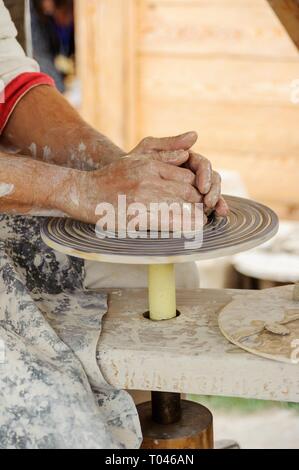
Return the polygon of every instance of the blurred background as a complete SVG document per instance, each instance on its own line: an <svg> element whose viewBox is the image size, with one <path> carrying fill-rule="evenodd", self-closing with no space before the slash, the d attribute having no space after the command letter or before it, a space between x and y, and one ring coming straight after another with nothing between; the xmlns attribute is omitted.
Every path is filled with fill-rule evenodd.
<svg viewBox="0 0 299 470"><path fill-rule="evenodd" d="M128 151L143 137L172 135L195 129L200 134L196 150L208 157L222 174L224 193L248 197L271 206L280 215L281 227L278 236L270 243L256 250L230 258L200 263L201 287L264 288L299 281L299 52L266 0L30 0L31 18L27 19L25 27L27 34L22 35L22 24L19 37L25 41L27 50L38 60L43 71L53 76L59 88L87 121ZM215 412L216 438L233 437L244 447L299 447L299 414L297 405L259 402L241 399L204 397L199 399ZM17 3L10 0L4 3Z"/></svg>

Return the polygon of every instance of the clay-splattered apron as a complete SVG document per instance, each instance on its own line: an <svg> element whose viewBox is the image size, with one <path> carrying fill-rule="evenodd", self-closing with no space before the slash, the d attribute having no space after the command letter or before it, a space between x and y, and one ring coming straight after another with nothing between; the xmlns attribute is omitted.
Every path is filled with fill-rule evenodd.
<svg viewBox="0 0 299 470"><path fill-rule="evenodd" d="M83 291L84 264L79 260L58 254L44 245L39 234L41 219L34 217L13 217L0 215L0 428L0 449L49 448L138 448L141 441L140 429L135 406L127 393L115 390L105 382L96 363L96 347L99 337L102 317L107 311L106 295Z"/></svg>

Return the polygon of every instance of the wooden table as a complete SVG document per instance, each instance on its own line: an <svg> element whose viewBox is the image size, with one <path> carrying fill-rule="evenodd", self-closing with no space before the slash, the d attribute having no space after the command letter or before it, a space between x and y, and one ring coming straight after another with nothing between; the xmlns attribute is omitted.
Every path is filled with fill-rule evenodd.
<svg viewBox="0 0 299 470"><path fill-rule="evenodd" d="M98 347L98 363L107 381L117 388L132 390L147 390L249 398L283 401L299 402L299 372L298 365L285 364L252 355L230 344L220 333L217 320L218 313L234 296L247 294L249 291L225 290L186 290L178 291L178 307L181 312L181 317L165 322L153 322L144 318L143 313L148 309L147 290L109 290L109 311L105 318L102 335Z"/></svg>

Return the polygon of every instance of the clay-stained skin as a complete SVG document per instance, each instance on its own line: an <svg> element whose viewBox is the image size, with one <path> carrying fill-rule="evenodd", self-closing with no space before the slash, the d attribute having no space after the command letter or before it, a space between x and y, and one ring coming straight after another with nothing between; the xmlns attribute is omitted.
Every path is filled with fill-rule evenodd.
<svg viewBox="0 0 299 470"><path fill-rule="evenodd" d="M3 152L0 173L0 180L15 186L14 194L1 199L1 211L27 213L37 208L49 210L57 210L73 218L92 223L98 221L95 213L97 205L104 202L113 204L117 211L117 196L126 194L128 204L137 202L145 204L148 208L150 203L177 202L181 204L203 202L208 213L216 208L217 215L225 215L228 209L221 195L220 176L213 171L209 161L191 150L197 140L197 135L194 131L176 137L160 138L147 137L128 155L120 149L107 138L89 126L55 89L47 86L41 86L35 88L26 94L16 107L4 131L2 139L10 146L19 149L19 154L15 157L16 163Z"/></svg>
<svg viewBox="0 0 299 470"><path fill-rule="evenodd" d="M11 184L0 182L0 197L4 197L10 195L14 190L14 186L15 185Z"/></svg>
<svg viewBox="0 0 299 470"><path fill-rule="evenodd" d="M189 202L193 203L201 202L202 197L193 185L194 175L190 170L175 166L174 161L179 165L185 162L189 154L184 150L173 152L172 157L172 165L164 163L164 159L169 157L166 153L158 154L152 158L148 155L133 155L126 159L121 159L100 170L89 172L85 172L48 164L32 159L17 157L1 154L0 181L5 181L4 194L0 202L2 211L8 211L12 209L21 213L25 213L37 208L52 210L57 210L77 219L93 223L97 222L96 207L101 202L111 203L117 208L118 194L127 194L127 203L141 202L147 206L154 202ZM14 186L14 191L9 190Z"/></svg>
<svg viewBox="0 0 299 470"><path fill-rule="evenodd" d="M160 160L141 155L132 156L126 159L122 159L100 170L90 173L81 173L78 184L73 188L70 200L65 202L68 206L67 212L74 218L80 218L85 221L98 221L95 213L97 205L101 202L110 203L118 210L118 195L126 195L128 205L138 202L143 204L149 209L151 203L172 202L178 202L182 204L186 202L193 203L198 203L202 202L202 197L193 185L194 174L189 170L165 163L163 154ZM178 164L185 161L188 155L185 151L177 151L173 158Z"/></svg>
<svg viewBox="0 0 299 470"><path fill-rule="evenodd" d="M32 158L36 158L37 156L37 147L35 143L33 142L28 148L32 157Z"/></svg>
<svg viewBox="0 0 299 470"><path fill-rule="evenodd" d="M23 214L32 216L45 217L58 217L63 218L68 217L67 214L57 210L51 210L36 208L25 211Z"/></svg>
<svg viewBox="0 0 299 470"><path fill-rule="evenodd" d="M35 208L48 209L58 209L57 197L63 194L64 183L70 175L68 169L61 167L46 164L35 160L12 155L4 154L0 152L0 158L1 162L0 169L0 182L3 182L2 189L2 196L0 199L0 207L2 212L15 213L25 213Z"/></svg>
<svg viewBox="0 0 299 470"><path fill-rule="evenodd" d="M52 152L50 147L46 146L43 149L43 161L50 163L52 161L51 154Z"/></svg>
<svg viewBox="0 0 299 470"><path fill-rule="evenodd" d="M38 86L27 93L17 105L4 131L3 136L7 145L13 145L17 147L21 154L42 160L44 159L49 163L66 166L82 170L93 169L111 162L122 156L126 153L86 123L57 90L47 86Z"/></svg>

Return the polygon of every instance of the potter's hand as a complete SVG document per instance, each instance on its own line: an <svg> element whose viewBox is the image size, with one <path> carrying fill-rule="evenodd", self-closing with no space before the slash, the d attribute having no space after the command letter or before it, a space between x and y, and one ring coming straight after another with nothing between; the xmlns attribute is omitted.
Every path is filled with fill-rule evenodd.
<svg viewBox="0 0 299 470"><path fill-rule="evenodd" d="M197 140L197 136L196 132L189 132L177 136L161 138L147 137L140 142L130 154L137 155L135 154L150 155L156 155L160 152L174 152L183 150L188 151L193 147Z"/></svg>
<svg viewBox="0 0 299 470"><path fill-rule="evenodd" d="M196 176L196 180L195 185L198 190L203 196L203 201L206 211L209 212L215 210L219 216L226 216L228 212L228 206L221 194L221 178L219 174L213 170L210 161L206 158L190 150L188 160L184 165L184 167L191 170Z"/></svg>
<svg viewBox="0 0 299 470"><path fill-rule="evenodd" d="M96 207L101 203L109 203L113 205L117 215L118 205L118 195L127 195L127 205L134 203L143 203L149 211L150 203L160 203L165 202L170 203L177 202L181 204L186 203L200 203L203 199L195 187L195 175L191 170L180 167L189 159L189 153L183 150L169 151L154 152L150 155L134 154L124 157L100 170L89 172L74 172L74 178L66 184L62 203L59 209L65 212L71 217L87 222L96 223L99 218L96 214Z"/></svg>
<svg viewBox="0 0 299 470"><path fill-rule="evenodd" d="M133 151L133 153L140 153L152 156L159 155L159 153L169 152L173 153L184 150L189 152L189 159L182 165L186 168L192 171L196 175L194 181L194 185L203 196L203 201L207 212L215 210L218 215L222 216L226 216L228 211L228 207L221 195L221 178L219 174L213 171L210 161L206 158L190 150L196 142L198 137L196 132L190 132L177 136L162 138L146 137Z"/></svg>

